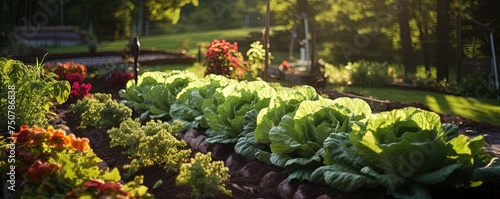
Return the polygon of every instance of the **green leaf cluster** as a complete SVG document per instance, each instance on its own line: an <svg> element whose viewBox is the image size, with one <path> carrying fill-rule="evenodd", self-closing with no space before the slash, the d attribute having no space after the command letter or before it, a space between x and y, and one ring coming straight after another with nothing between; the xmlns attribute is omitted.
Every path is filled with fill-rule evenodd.
<svg viewBox="0 0 500 199"><path fill-rule="evenodd" d="M217 89L214 95L214 97L204 101L203 105L204 115L210 128L205 132L208 136L207 141L213 143L236 143L238 139L253 130L251 127L244 127L247 125L251 125L255 126L255 124L243 122L246 120L251 120L255 121L257 114L252 114L252 112L257 112L266 107L267 107L272 96L276 94L276 89L263 81L240 81L239 83L230 85L226 87Z"/></svg>
<svg viewBox="0 0 500 199"><path fill-rule="evenodd" d="M80 115L81 120L80 125L81 128L91 127L90 126L99 128L104 129L108 129L119 126L121 122L131 117L132 113L131 109L115 100L113 100L111 94L105 93L95 93L90 96L83 99L77 101L77 103L71 105L71 109L77 114Z"/></svg>
<svg viewBox="0 0 500 199"><path fill-rule="evenodd" d="M212 161L211 154L209 151L207 154L200 153L196 153L189 163L185 163L181 165L179 174L176 179L176 186L190 186L192 189L191 197L196 199L203 198L213 198L219 193L226 194L224 195L232 196L231 190L227 189L224 184L230 176L229 173L229 168L224 165L224 162L220 161Z"/></svg>
<svg viewBox="0 0 500 199"><path fill-rule="evenodd" d="M131 80L127 84L127 88L119 91L120 97L126 99L122 102L140 115L141 121L147 121L153 119L161 119L168 120L170 117L169 112L172 105L177 99L176 97L179 92L191 82L197 80L198 78L196 74L186 71L175 70L167 73L163 72L147 72L141 75L136 86Z"/></svg>
<svg viewBox="0 0 500 199"><path fill-rule="evenodd" d="M169 171L178 171L182 163L189 159L191 153L191 149L184 149L187 145L184 140L178 140L176 137L176 133L184 125L178 121L174 121L172 125L156 120L148 121L145 125L141 125L139 119L133 120L129 118L120 124L119 128L115 128L108 130L109 137L111 138L110 147L119 146L127 147L127 150L123 152L128 155L133 161L123 167L129 170L128 171L127 176L135 172L140 168L155 165L160 165Z"/></svg>
<svg viewBox="0 0 500 199"><path fill-rule="evenodd" d="M0 115L0 122L5 125L9 119L7 115L15 115L15 124L10 124L16 127L24 124L32 126L47 126L49 119L56 116L50 109L50 105L55 101L60 104L65 102L69 96L71 88L67 81L57 81L55 73L46 73L43 65L37 62L34 66L26 65L21 61L4 58L0 58L0 109L5 111L9 110L13 112L10 114L5 113ZM1 130L5 130L8 126L2 125Z"/></svg>
<svg viewBox="0 0 500 199"><path fill-rule="evenodd" d="M388 193L398 198L431 198L427 186L464 186L468 187L480 185L482 180L489 180L493 176L498 176L499 167L497 159L493 159L483 151L484 141L482 136L471 138L458 134L458 128L454 125L448 124L442 125L437 114L415 108L405 108L374 114L364 123L354 123L350 132L341 132L329 135L324 143L325 151L324 162L327 166L322 166L312 173L312 180L316 182L322 182L346 191L354 190L363 186L382 186L387 188Z"/></svg>
<svg viewBox="0 0 500 199"><path fill-rule="evenodd" d="M218 75L210 74L201 79L191 82L182 90L177 94L177 99L170 108L170 115L172 118L172 120L177 120L185 122L186 124L184 129L203 128L207 128L209 127L203 113L203 104L205 100L212 98L215 93L217 88L222 88L227 86L231 84L236 84L238 81L231 79Z"/></svg>
<svg viewBox="0 0 500 199"><path fill-rule="evenodd" d="M368 104L364 101L360 99L343 98L331 99L320 98L319 100L306 100L299 103L296 111L283 115L278 125L271 128L267 136L269 140L270 152L261 151L257 154L257 158L266 162L285 168L289 173L289 179L306 180L311 180L310 177L315 168L323 165L324 148L323 147L325 140L332 134L351 131L351 125L356 122L361 122L367 119L371 114L371 110Z"/></svg>

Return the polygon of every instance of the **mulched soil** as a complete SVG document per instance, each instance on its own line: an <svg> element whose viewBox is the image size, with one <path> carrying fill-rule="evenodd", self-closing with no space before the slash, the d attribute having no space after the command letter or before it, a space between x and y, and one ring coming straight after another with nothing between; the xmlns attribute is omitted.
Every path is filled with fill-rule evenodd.
<svg viewBox="0 0 500 199"><path fill-rule="evenodd" d="M229 197L222 195L215 197L223 199L228 198L264 198L268 199L279 198L308 198L363 199L368 198L387 199L392 197L387 195L384 188L364 188L351 192L342 192L331 187L308 183L292 184L287 187L293 191L286 192L278 191L276 187L286 176L283 169L254 161L249 162L235 153L231 145L213 145L208 148L213 154L214 159L228 162L227 159L232 159L229 166L231 176L227 186L233 192L233 197ZM79 119L75 114L70 111L67 105L61 105L57 111L61 119L59 123L66 124L77 137L88 137L94 152L111 168L117 167L123 175L127 172L121 168L130 161L127 156L122 154L123 147L109 147L110 139L105 130L88 128L84 129L78 129ZM162 167L154 166L140 169L135 175L144 175L144 184L150 188L150 193L154 194L156 198L174 198L179 199L190 198L190 188L174 186L177 173L167 173ZM463 189L431 189L434 198L500 198L500 181L483 185L477 188ZM500 127L451 116L442 116L443 122L458 124L461 129L467 128L492 132L500 132ZM391 102L381 100L374 100L374 104L381 109L391 110L408 106L412 106L428 110L423 104ZM119 99L118 88L108 88L102 79L85 80L93 84L92 93L103 92L112 93L115 99ZM263 177L270 172L274 173L277 180L270 184L261 185ZM321 93L328 95L333 98L343 96L347 94L326 90L317 90ZM162 180L163 184L155 189L151 189L158 180ZM288 186L281 186L281 190ZM122 179L126 181L131 179Z"/></svg>

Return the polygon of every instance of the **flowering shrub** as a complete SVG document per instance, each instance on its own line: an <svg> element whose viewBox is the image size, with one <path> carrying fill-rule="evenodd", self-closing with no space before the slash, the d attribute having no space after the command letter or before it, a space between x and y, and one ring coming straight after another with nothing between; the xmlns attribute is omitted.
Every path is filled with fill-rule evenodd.
<svg viewBox="0 0 500 199"><path fill-rule="evenodd" d="M215 74L222 75L228 77L241 77L246 72L245 68L241 67L243 60L243 58L240 52L238 52L238 47L236 42L232 44L225 40L221 40L215 39L208 45L208 49L205 53L206 60L205 58L204 64L207 68L204 75Z"/></svg>
<svg viewBox="0 0 500 199"><path fill-rule="evenodd" d="M126 86L126 84L129 80L134 78L134 74L129 72L116 71L111 77L108 81L108 86L115 86L119 88L125 88Z"/></svg>
<svg viewBox="0 0 500 199"><path fill-rule="evenodd" d="M45 65L48 71L52 72L58 75L59 79L60 80L64 80L66 77L66 75L75 73L80 74L85 78L87 74L87 68L85 65L73 62L68 62L62 63L58 62L53 66L49 64Z"/></svg>
<svg viewBox="0 0 500 199"><path fill-rule="evenodd" d="M72 83L70 95L69 97L72 99L81 99L85 97L90 96L90 92L92 85L89 83L80 83L77 81Z"/></svg>

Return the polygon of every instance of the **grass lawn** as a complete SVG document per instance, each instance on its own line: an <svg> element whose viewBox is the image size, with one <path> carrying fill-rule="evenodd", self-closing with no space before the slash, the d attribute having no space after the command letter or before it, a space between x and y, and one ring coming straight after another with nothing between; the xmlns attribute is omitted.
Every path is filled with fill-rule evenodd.
<svg viewBox="0 0 500 199"><path fill-rule="evenodd" d="M156 49L177 51L182 49L187 48L189 54L196 54L197 52L198 44L202 44L206 45L214 39L225 39L229 41L236 39L241 39L247 37L252 32L260 32L262 28L243 28L240 29L215 30L211 31L187 33L159 35L139 38L141 45L141 49ZM129 41L125 39L111 42L100 42L97 51L109 51L124 50ZM87 45L77 45L79 46L67 47L57 47L45 48L50 53L64 53L85 52L89 51ZM276 26L275 30L282 29L282 28Z"/></svg>
<svg viewBox="0 0 500 199"><path fill-rule="evenodd" d="M448 114L458 116L476 121L486 122L491 124L500 125L500 100L490 99L481 99L451 95L439 93L414 90L407 90L390 88L376 87L357 87L331 86L331 88L340 91L352 91L367 96L372 96L381 99L386 99L391 101L410 102L416 102L424 104L434 111L441 114Z"/></svg>

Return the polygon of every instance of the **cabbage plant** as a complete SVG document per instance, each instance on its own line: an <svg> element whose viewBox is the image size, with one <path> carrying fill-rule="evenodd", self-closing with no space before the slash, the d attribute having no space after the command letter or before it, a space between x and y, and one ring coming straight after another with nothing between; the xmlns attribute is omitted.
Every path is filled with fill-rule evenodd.
<svg viewBox="0 0 500 199"><path fill-rule="evenodd" d="M331 134L325 141L325 165L319 168L311 175L314 182L323 182L345 191L351 191L363 186L376 186L380 185L387 188L388 193L398 198L432 198L427 186L476 186L491 176L499 176L499 169L497 160L483 154L484 141L482 135L472 138L459 134L457 126L449 124L442 125L438 114L411 107L371 115L366 124L354 124L350 133Z"/></svg>

